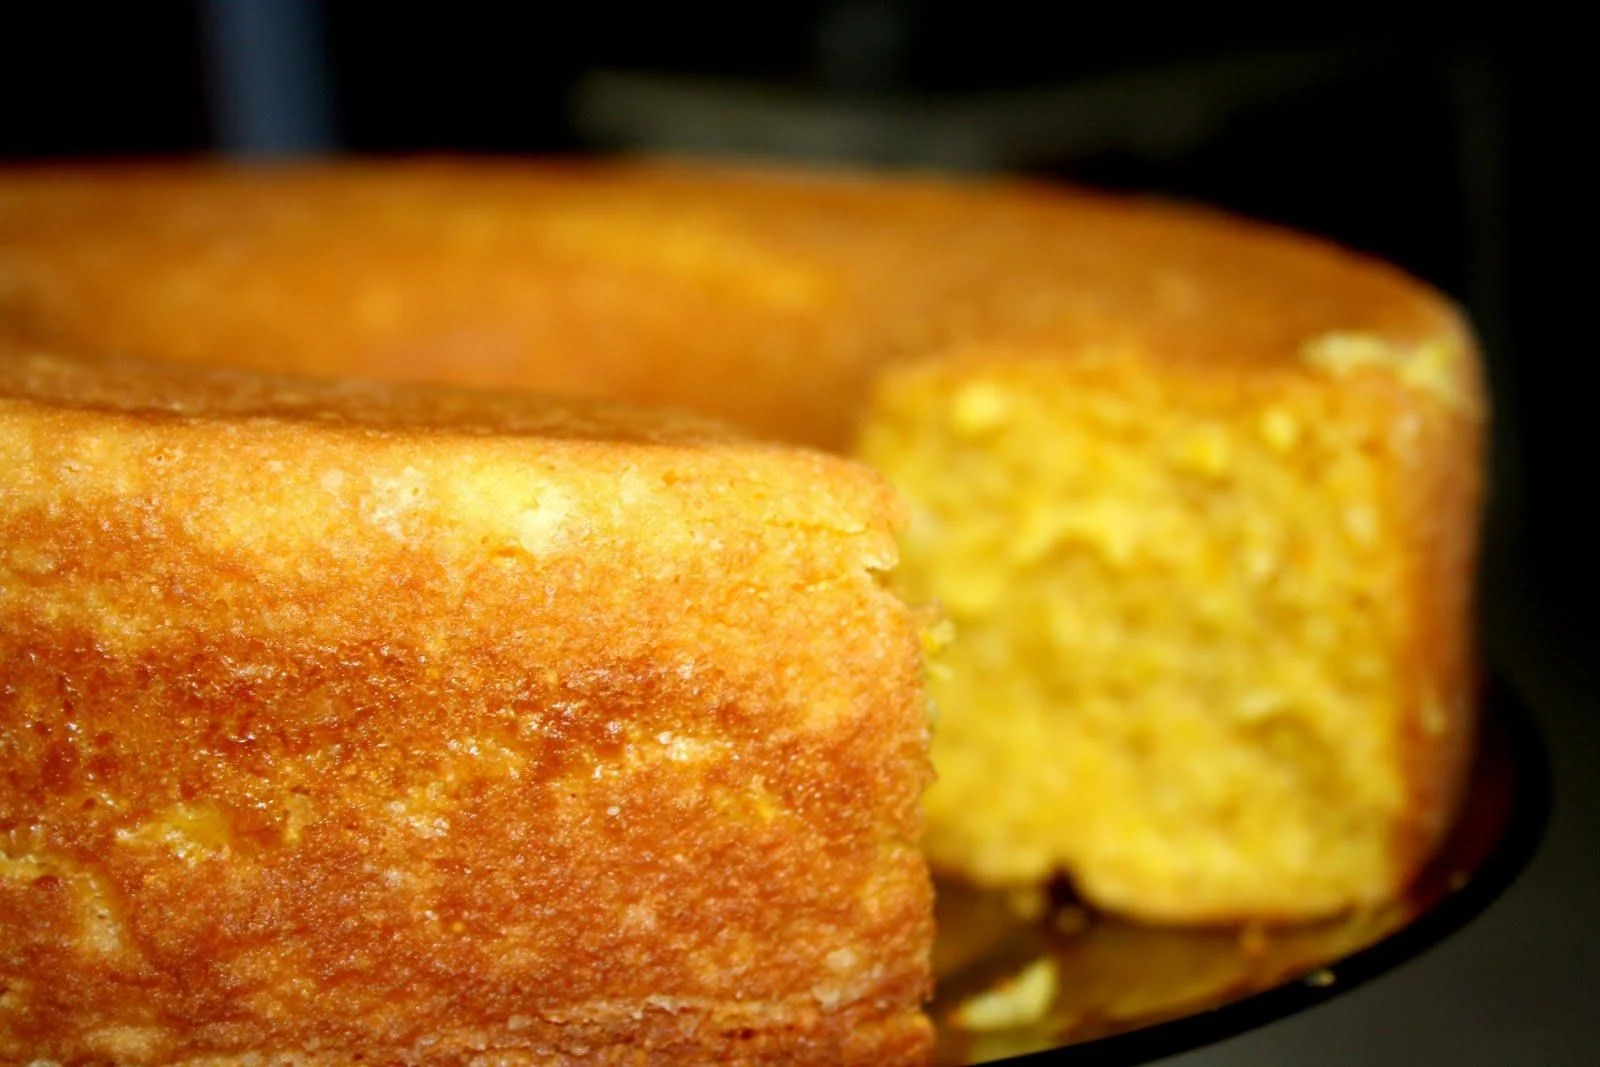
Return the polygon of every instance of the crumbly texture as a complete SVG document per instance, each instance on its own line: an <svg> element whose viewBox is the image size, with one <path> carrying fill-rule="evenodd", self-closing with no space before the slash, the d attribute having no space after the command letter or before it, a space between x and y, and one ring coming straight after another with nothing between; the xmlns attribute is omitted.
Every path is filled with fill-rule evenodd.
<svg viewBox="0 0 1600 1067"><path fill-rule="evenodd" d="M940 599L960 636L945 653L934 755L941 779L928 796L931 861L990 885L1024 885L1070 870L1082 894L1105 907L1160 921L1294 920L1381 902L1405 887L1449 819L1472 716L1468 587L1478 486L1470 466L1438 460L1476 446L1474 426L1463 414L1381 372L1354 382L1288 370L1234 377L1125 364L1063 366L1011 356L993 363L924 365L887 376L864 450L915 501L901 578L910 597Z"/></svg>
<svg viewBox="0 0 1600 1067"><path fill-rule="evenodd" d="M80 1063L918 1063L927 1057L931 888L916 842L928 769L919 621L882 581L895 559L896 502L864 466L802 449L749 443L698 420L524 399L88 362L0 346L0 1061Z"/></svg>
<svg viewBox="0 0 1600 1067"><path fill-rule="evenodd" d="M938 782L929 795L929 854L944 872L990 884L1025 883L1065 871L1092 901L1146 919L1310 918L1397 893L1422 863L1453 810L1471 729L1469 616L1480 501L1485 400L1471 334L1443 299L1395 270L1324 244L1194 209L1018 184L869 179L835 172L777 174L658 164L546 165L427 163L255 170L155 168L17 173L0 180L0 322L12 337L169 360L539 389L702 411L766 436L855 451L885 470L912 505L904 588L941 603L957 626L945 678L936 682Z"/></svg>

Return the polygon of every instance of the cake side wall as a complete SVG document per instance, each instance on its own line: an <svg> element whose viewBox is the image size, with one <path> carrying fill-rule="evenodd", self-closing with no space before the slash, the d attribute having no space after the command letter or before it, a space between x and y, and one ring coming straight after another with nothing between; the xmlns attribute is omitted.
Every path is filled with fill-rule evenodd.
<svg viewBox="0 0 1600 1067"><path fill-rule="evenodd" d="M547 1047L578 1058L587 1042L619 1043L693 1061L711 1049L805 1062L914 1058L925 1052L929 886L915 843L926 760L916 627L873 577L894 555L881 515L837 505L860 487L829 494L827 470L684 450L569 447L557 461L524 441L421 442L256 421L226 427L88 415L9 402L0 416L5 491L0 500L0 735L6 775L0 781L1 1052L144 1063L248 1051L376 1050L412 1059Z"/></svg>

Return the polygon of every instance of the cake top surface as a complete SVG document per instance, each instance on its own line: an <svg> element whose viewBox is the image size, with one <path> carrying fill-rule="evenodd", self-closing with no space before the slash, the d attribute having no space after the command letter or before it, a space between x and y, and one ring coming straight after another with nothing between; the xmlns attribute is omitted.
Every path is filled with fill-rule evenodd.
<svg viewBox="0 0 1600 1067"><path fill-rule="evenodd" d="M719 423L686 413L625 407L597 399L559 399L538 394L394 383L352 378L317 378L212 367L60 355L0 339L0 399L155 421L198 423L231 420L259 420L385 435L531 438L547 443L603 443L610 446L735 447L775 453L778 447L747 439Z"/></svg>
<svg viewBox="0 0 1600 1067"><path fill-rule="evenodd" d="M19 169L0 175L0 333L84 351L305 373L507 386L701 411L762 433L836 447L846 442L861 399L883 365L904 360L1042 352L1053 358L1129 358L1222 371L1263 366L1315 371L1325 351L1405 355L1427 345L1467 351L1472 344L1456 311L1433 291L1392 268L1319 241L1196 208L1016 182L874 177L843 171L778 171L670 162L539 162L423 160L238 167L181 164ZM1448 373L1466 393L1478 389L1464 360Z"/></svg>
<svg viewBox="0 0 1600 1067"><path fill-rule="evenodd" d="M221 478L257 499L247 525L274 539L325 538L330 502L355 494L383 514L441 509L461 522L511 530L518 544L545 544L553 528L597 531L645 515L654 539L665 542L707 523L733 521L870 535L872 558L890 559L889 531L902 521L901 507L880 476L862 464L812 449L754 440L700 417L519 393L288 376L239 370L59 356L0 340L0 457L17 493L49 492L87 477L175 498L211 499ZM528 502L552 493L563 503L553 509Z"/></svg>

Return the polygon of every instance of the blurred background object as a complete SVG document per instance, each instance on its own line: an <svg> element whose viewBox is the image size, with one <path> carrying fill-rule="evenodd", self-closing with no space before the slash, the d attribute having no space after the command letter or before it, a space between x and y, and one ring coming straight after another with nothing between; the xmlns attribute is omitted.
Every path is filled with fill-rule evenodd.
<svg viewBox="0 0 1600 1067"><path fill-rule="evenodd" d="M329 152L337 147L335 105L331 93L321 5L312 0L212 0L197 6L200 40L205 58L206 96L212 120L212 138L217 149L232 156L258 157Z"/></svg>
<svg viewBox="0 0 1600 1067"><path fill-rule="evenodd" d="M1595 1028L1590 973L1600 957L1592 900L1600 897L1600 654L1600 511L1584 501L1594 477L1593 400L1578 376L1589 342L1574 284L1586 275L1586 200L1572 199L1570 156L1584 139L1576 36L1545 27L1536 35L1464 9L1422 33L1400 31L1431 13L1420 4L1344 3L1339 27L1293 33L1263 23L1257 5L919 0L781 0L760 4L398 4L292 0L202 0L125 4L67 1L0 6L0 161L211 154L258 158L321 154L654 152L956 171L1022 173L1196 200L1316 233L1393 261L1451 294L1469 311L1484 341L1497 408L1493 503L1484 573L1485 645L1548 719L1560 792L1551 842L1535 871L1493 914L1418 965L1311 1015L1186 1060L1195 1064L1269 1062L1580 1062Z"/></svg>

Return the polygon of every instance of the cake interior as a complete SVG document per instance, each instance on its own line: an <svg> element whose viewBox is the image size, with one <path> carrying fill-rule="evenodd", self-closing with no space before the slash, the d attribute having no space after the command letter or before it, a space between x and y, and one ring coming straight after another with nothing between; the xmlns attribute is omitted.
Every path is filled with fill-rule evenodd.
<svg viewBox="0 0 1600 1067"><path fill-rule="evenodd" d="M899 576L910 599L939 602L957 631L935 686L937 783L929 794L931 862L989 885L1025 884L1071 869L1088 899L1162 919L1335 910L1348 901L1377 899L1393 888L1392 827L1405 802L1395 649L1404 641L1406 604L1378 592L1402 590L1395 464L1385 461L1384 412L1318 376L1268 373L1238 379L1171 370L1156 376L1123 362L997 360L978 367L955 360L901 368L885 379L863 433L861 452L901 489L913 508Z"/></svg>

